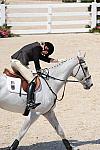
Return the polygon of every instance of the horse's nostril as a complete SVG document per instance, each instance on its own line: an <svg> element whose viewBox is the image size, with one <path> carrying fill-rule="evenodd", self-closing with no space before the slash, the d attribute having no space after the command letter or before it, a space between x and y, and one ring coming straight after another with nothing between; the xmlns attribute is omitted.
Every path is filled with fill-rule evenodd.
<svg viewBox="0 0 100 150"><path fill-rule="evenodd" d="M93 82L91 85L92 88L93 84Z"/></svg>

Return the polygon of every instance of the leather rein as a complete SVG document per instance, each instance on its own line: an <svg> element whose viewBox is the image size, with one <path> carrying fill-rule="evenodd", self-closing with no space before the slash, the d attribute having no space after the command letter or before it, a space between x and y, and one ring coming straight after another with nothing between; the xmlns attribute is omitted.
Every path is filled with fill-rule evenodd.
<svg viewBox="0 0 100 150"><path fill-rule="evenodd" d="M64 95L67 81L68 82L80 82L75 80L71 80L65 79L67 80L60 79L49 75L49 70L50 69L46 68L44 70L43 68L43 73L41 73L41 76L45 81L51 91L55 96L55 102L56 100L61 101L64 97ZM57 94L53 91L51 87L48 83L47 80L50 78L54 80L63 81L64 81L64 86L62 95L60 99L57 98ZM85 63L85 61L81 59L81 61L78 57L79 63L79 67L75 75L73 76L76 77L80 69L81 68L82 68L85 78L86 76L86 75L83 68L82 63ZM44 72L45 72L45 73L44 74Z"/></svg>
<svg viewBox="0 0 100 150"><path fill-rule="evenodd" d="M47 84L52 93L54 94L56 98L55 98L56 100L61 101L64 98L65 88L66 88L66 84L67 82L78 82L78 81L74 81L74 80L63 80L63 79L55 78L55 77L50 76L49 74L45 76L45 74L42 73L42 76L41 77L44 79L47 85ZM63 88L63 92L61 98L59 99L57 98L57 94L52 90L51 86L48 84L48 82L47 82L48 78L54 79L53 80L64 81L64 88ZM45 77L44 76L45 76Z"/></svg>

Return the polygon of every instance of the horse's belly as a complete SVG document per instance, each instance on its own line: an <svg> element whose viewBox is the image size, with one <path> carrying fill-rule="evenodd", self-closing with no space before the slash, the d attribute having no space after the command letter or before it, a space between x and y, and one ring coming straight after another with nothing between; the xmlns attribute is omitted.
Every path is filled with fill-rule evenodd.
<svg viewBox="0 0 100 150"><path fill-rule="evenodd" d="M17 94L11 94L13 93L7 95L3 98L2 99L0 102L0 107L6 110L13 112L19 113L23 113L25 109L26 105L25 100L23 100L23 97L21 97ZM25 99L25 95L24 98Z"/></svg>

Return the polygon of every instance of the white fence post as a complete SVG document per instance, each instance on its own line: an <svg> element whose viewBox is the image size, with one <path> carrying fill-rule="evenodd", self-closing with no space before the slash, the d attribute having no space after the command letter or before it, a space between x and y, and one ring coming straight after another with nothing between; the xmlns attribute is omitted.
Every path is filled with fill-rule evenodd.
<svg viewBox="0 0 100 150"><path fill-rule="evenodd" d="M97 3L96 2L92 2L92 3L91 7L92 5L91 11L92 15L91 22L91 28L95 28L96 27L97 19Z"/></svg>
<svg viewBox="0 0 100 150"><path fill-rule="evenodd" d="M80 3L82 1L80 0L76 0L77 3Z"/></svg>
<svg viewBox="0 0 100 150"><path fill-rule="evenodd" d="M5 4L1 4L1 26L5 24L5 19L6 21L5 16Z"/></svg>
<svg viewBox="0 0 100 150"><path fill-rule="evenodd" d="M52 17L51 19L52 15L52 6L50 4L48 7L48 26L47 24L48 33L51 33L52 26L51 28L52 22Z"/></svg>

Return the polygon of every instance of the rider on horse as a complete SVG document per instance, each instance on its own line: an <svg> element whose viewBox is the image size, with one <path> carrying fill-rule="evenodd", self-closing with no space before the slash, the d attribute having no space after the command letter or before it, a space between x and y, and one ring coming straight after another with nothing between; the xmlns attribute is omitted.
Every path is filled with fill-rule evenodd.
<svg viewBox="0 0 100 150"><path fill-rule="evenodd" d="M38 60L41 60L49 63L54 62L54 63L59 61L52 58L49 58L49 54L50 55L53 53L54 49L54 47L52 43L48 42L44 42L38 43L40 42L36 42L26 45L23 47L21 49L11 56L11 66L13 70L15 73L19 73L26 79L29 84L29 86L27 92L27 105L28 109L34 109L39 105L41 104L39 103L35 103L34 93L35 89L35 83L33 77L33 75L31 71L28 66L30 61L34 61L35 68L38 74L42 73L41 72L40 61Z"/></svg>

